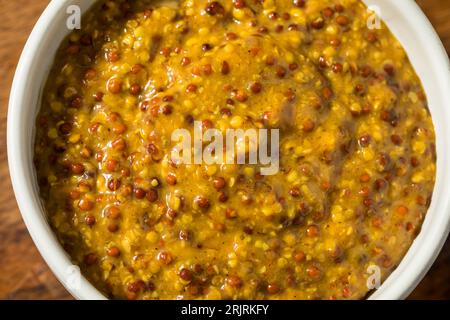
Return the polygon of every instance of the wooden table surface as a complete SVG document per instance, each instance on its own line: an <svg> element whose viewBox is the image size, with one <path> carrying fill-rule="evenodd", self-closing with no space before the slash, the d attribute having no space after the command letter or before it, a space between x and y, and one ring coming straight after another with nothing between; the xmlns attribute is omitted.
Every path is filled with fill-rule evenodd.
<svg viewBox="0 0 450 320"><path fill-rule="evenodd" d="M0 0L0 119L0 287L0 299L72 299L69 294L56 279L39 254L32 241L22 220L12 191L7 164L6 145L6 127L7 107L10 87L18 58L25 42L34 24L49 1L45 0ZM417 299L450 299L450 239L429 273L409 298ZM441 37L449 53L450 51L450 0L416 0L430 19Z"/></svg>

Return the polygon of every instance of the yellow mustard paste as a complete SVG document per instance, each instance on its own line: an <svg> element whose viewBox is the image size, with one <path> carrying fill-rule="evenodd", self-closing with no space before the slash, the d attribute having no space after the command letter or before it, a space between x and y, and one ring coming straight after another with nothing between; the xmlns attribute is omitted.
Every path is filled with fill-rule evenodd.
<svg viewBox="0 0 450 320"><path fill-rule="evenodd" d="M71 33L60 47L43 95L42 107L36 122L35 163L42 197L50 222L61 243L87 278L108 297L119 299L362 299L370 292L367 281L373 267L379 268L382 281L395 269L419 232L431 198L435 177L435 136L424 90L403 49L383 23L378 30L367 23L374 15L359 0L184 0L175 2L103 0L97 2L82 19L82 28ZM193 132L195 122L204 129L280 129L279 172L273 175L261 175L256 164L181 164L170 161L173 131L181 127Z"/></svg>

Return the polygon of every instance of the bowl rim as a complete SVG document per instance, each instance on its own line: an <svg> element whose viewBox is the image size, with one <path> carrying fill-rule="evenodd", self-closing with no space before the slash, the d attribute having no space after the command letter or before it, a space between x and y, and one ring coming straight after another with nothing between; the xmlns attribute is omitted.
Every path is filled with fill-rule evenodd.
<svg viewBox="0 0 450 320"><path fill-rule="evenodd" d="M26 114L27 110L26 102L24 97L31 83L28 76L33 69L33 59L41 44L42 37L48 36L47 31L52 29L51 24L62 9L75 0L52 0L40 17L29 37L23 50L15 73L10 96L7 121L7 147L9 171L15 195L22 217L33 240L41 255L63 286L77 299L83 299L102 300L107 298L98 290L82 275L78 287L70 286L67 281L67 268L73 265L68 255L60 245L46 220L42 218L44 214L40 203L36 202L36 193L33 178L26 174L32 163L21 151L21 142L27 141L21 122L21 115ZM439 204L439 209L433 208L443 212L437 219L433 232L428 231L426 238L420 233L412 245L422 250L420 256L410 257L409 265L413 261L417 266L412 270L408 270L404 262L407 255L402 259L397 269L385 280L380 288L369 297L369 299L402 299L408 296L425 275L438 255L446 239L450 229L450 197L444 198L441 194ZM418 5L412 0L400 0L392 4L401 8L410 21L414 21L412 26L418 33L418 40L423 41L428 47L429 51L434 53L433 60L430 64L440 64L441 69L435 69L442 88L447 90L439 91L446 101L450 101L450 65L447 54L442 43L433 27ZM450 168L449 155L442 164ZM449 181L449 172L444 172L442 179ZM375 0L363 0L367 5L376 2ZM446 187L445 190L450 194L450 187ZM395 284L394 280L404 285ZM421 242L416 241L421 236Z"/></svg>
<svg viewBox="0 0 450 320"><path fill-rule="evenodd" d="M11 89L8 111L7 124L7 142L8 164L15 197L24 222L39 252L56 277L71 295L80 300L103 300L107 298L98 290L82 275L77 286L71 286L67 279L71 274L67 272L73 265L68 255L59 244L48 223L38 215L44 214L41 204L31 200L35 200L33 196L34 192L31 177L27 177L25 173L27 166L31 165L20 151L20 141L23 141L23 132L19 115L27 110L24 106L24 94L29 87L28 76L33 66L33 59L31 59L41 46L41 40L51 28L52 23L59 13L72 0L51 0L39 18L30 35L24 47L17 66Z"/></svg>

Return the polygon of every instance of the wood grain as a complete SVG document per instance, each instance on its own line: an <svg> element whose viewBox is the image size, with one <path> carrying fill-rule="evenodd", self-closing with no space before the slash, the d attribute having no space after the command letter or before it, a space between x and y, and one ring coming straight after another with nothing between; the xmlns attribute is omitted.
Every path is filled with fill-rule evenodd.
<svg viewBox="0 0 450 320"><path fill-rule="evenodd" d="M0 191L0 299L71 299L71 297L54 276L40 256L29 235L23 223L15 201L9 177L6 150L6 118L8 97L14 71L22 48L34 24L49 1L45 0L0 0L0 65ZM447 242L438 259L426 277L411 295L411 299L450 299L450 241ZM417 0L430 19L441 37L448 52L450 52L450 2L446 0Z"/></svg>

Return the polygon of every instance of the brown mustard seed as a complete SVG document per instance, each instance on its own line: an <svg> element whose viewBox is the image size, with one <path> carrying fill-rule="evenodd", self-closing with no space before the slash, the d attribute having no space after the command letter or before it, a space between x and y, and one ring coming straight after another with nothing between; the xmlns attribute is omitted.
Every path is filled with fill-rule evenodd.
<svg viewBox="0 0 450 320"><path fill-rule="evenodd" d="M317 18L317 19L311 22L311 27L314 29L319 30L323 28L325 24L323 19L321 18Z"/></svg>
<svg viewBox="0 0 450 320"><path fill-rule="evenodd" d="M191 63L191 59L188 57L183 57L181 60L181 64L182 66L186 66L190 64Z"/></svg>
<svg viewBox="0 0 450 320"><path fill-rule="evenodd" d="M166 265L170 264L171 263L173 259L171 254L169 252L163 251L158 256L159 261L160 261Z"/></svg>
<svg viewBox="0 0 450 320"><path fill-rule="evenodd" d="M179 234L179 238L180 240L189 241L191 238L191 232L187 230L180 230Z"/></svg>
<svg viewBox="0 0 450 320"><path fill-rule="evenodd" d="M94 203L92 201L85 199L81 199L78 204L79 209L83 211L91 211L94 207Z"/></svg>
<svg viewBox="0 0 450 320"><path fill-rule="evenodd" d="M277 284L273 283L271 283L267 285L267 293L272 295L276 294L280 292L280 288Z"/></svg>
<svg viewBox="0 0 450 320"><path fill-rule="evenodd" d="M108 187L111 191L115 191L119 189L121 185L121 181L118 179L110 179L108 183Z"/></svg>
<svg viewBox="0 0 450 320"><path fill-rule="evenodd" d="M315 128L315 122L313 120L309 119L308 119L304 121L302 126L302 130L307 133L312 132Z"/></svg>
<svg viewBox="0 0 450 320"><path fill-rule="evenodd" d="M210 201L206 197L202 196L197 196L194 200L194 201L198 206L199 208L204 209L204 210L209 209L210 205Z"/></svg>
<svg viewBox="0 0 450 320"><path fill-rule="evenodd" d="M365 134L363 135L358 139L359 143L360 146L364 148L365 147L369 146L369 145L371 142L371 136L369 134Z"/></svg>
<svg viewBox="0 0 450 320"><path fill-rule="evenodd" d="M350 20L345 16L341 15L336 18L336 22L341 26L347 26L350 22Z"/></svg>
<svg viewBox="0 0 450 320"><path fill-rule="evenodd" d="M133 192L134 192L134 195L136 199L141 199L145 198L146 195L146 191L144 189L140 188L135 188Z"/></svg>
<svg viewBox="0 0 450 320"><path fill-rule="evenodd" d="M294 6L300 8L304 8L306 3L306 0L293 0L293 2Z"/></svg>
<svg viewBox="0 0 450 320"><path fill-rule="evenodd" d="M117 94L121 92L122 88L122 80L121 80L117 78L113 78L108 81L108 91L113 94Z"/></svg>
<svg viewBox="0 0 450 320"><path fill-rule="evenodd" d="M299 197L301 194L300 189L298 187L294 187L290 189L289 192L290 195L295 198Z"/></svg>
<svg viewBox="0 0 450 320"><path fill-rule="evenodd" d="M228 75L230 72L230 66L228 62L227 61L223 61L222 63L221 72L223 75Z"/></svg>
<svg viewBox="0 0 450 320"><path fill-rule="evenodd" d="M109 248L108 247L107 254L110 257L116 257L120 256L120 249L117 247L114 246Z"/></svg>
<svg viewBox="0 0 450 320"><path fill-rule="evenodd" d="M189 270L185 268L184 268L180 270L179 275L181 279L188 282L192 281L193 277L193 273Z"/></svg>
<svg viewBox="0 0 450 320"><path fill-rule="evenodd" d="M227 281L227 282L231 287L236 288L240 288L243 284L243 282L241 278L237 276L228 276Z"/></svg>
<svg viewBox="0 0 450 320"><path fill-rule="evenodd" d="M141 90L141 88L139 84L134 84L130 86L130 92L131 94L136 96L140 94Z"/></svg>
<svg viewBox="0 0 450 320"><path fill-rule="evenodd" d="M287 72L286 68L282 67L283 66L278 66L276 69L276 75L280 78L284 78L286 76Z"/></svg>
<svg viewBox="0 0 450 320"><path fill-rule="evenodd" d="M109 206L105 211L106 217L113 220L118 219L120 216L120 209L116 206Z"/></svg>
<svg viewBox="0 0 450 320"><path fill-rule="evenodd" d="M222 15L225 13L225 9L224 8L219 2L215 1L212 1L205 9L206 13L209 15L213 16L218 15Z"/></svg>
<svg viewBox="0 0 450 320"><path fill-rule="evenodd" d="M258 82L254 82L256 83L251 84L250 88L253 93L257 94L261 92L262 90L262 84Z"/></svg>
<svg viewBox="0 0 450 320"><path fill-rule="evenodd" d="M96 221L95 217L92 215L86 215L85 220L86 225L91 226L95 225Z"/></svg>
<svg viewBox="0 0 450 320"><path fill-rule="evenodd" d="M195 93L197 90L197 85L193 84L189 84L186 89L186 92L189 93Z"/></svg>
<svg viewBox="0 0 450 320"><path fill-rule="evenodd" d="M215 189L219 191L226 187L226 180L222 177L218 177L214 179L213 184Z"/></svg>
<svg viewBox="0 0 450 320"><path fill-rule="evenodd" d="M175 175L173 174L169 174L168 176L167 174L166 180L167 184L173 186L177 184L177 179Z"/></svg>
<svg viewBox="0 0 450 320"><path fill-rule="evenodd" d="M151 189L147 192L146 196L147 200L152 203L156 202L158 199L158 191L155 189Z"/></svg>

